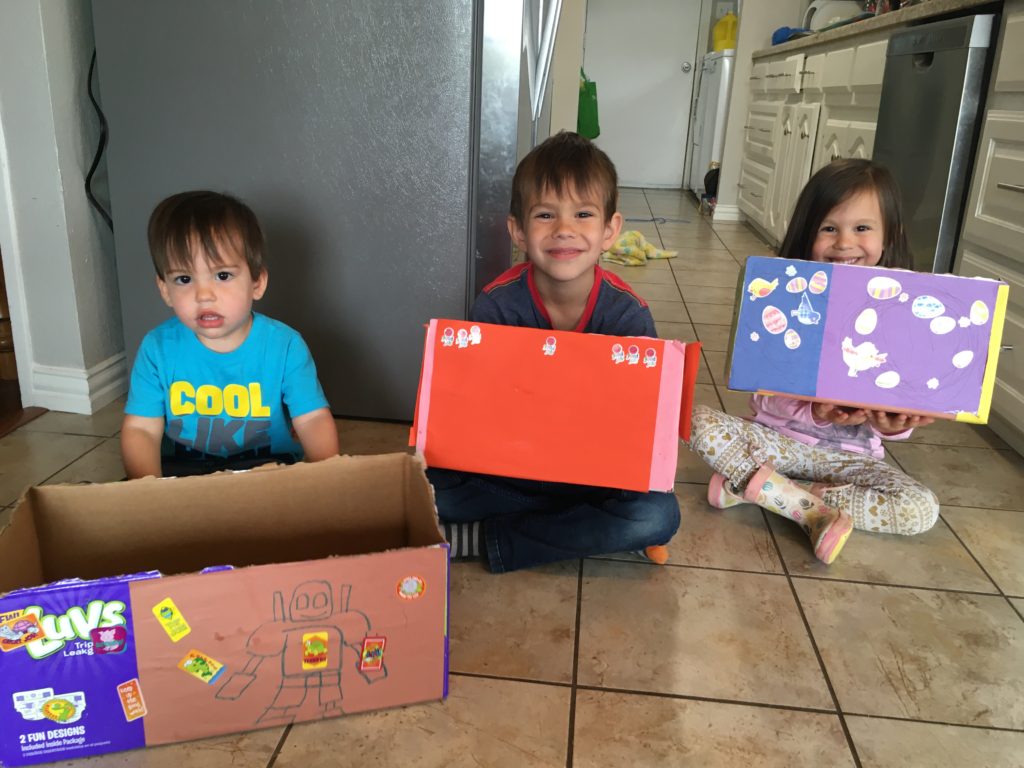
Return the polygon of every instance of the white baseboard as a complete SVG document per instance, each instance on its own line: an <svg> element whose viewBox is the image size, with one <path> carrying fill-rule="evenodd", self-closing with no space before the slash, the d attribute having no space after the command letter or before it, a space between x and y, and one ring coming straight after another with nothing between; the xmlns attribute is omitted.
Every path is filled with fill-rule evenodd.
<svg viewBox="0 0 1024 768"><path fill-rule="evenodd" d="M714 211L712 219L716 222L737 221L739 222L747 220L745 214L740 210L738 206L734 205L717 204Z"/></svg>
<svg viewBox="0 0 1024 768"><path fill-rule="evenodd" d="M38 365L32 365L31 384L27 405L38 406L57 411L89 415L108 404L127 391L128 383L126 356L123 351L86 370L73 368Z"/></svg>

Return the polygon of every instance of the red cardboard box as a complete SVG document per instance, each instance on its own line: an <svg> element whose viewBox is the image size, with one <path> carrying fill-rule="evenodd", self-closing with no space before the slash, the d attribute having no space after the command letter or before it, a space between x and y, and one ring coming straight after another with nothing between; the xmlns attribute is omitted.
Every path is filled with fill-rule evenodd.
<svg viewBox="0 0 1024 768"><path fill-rule="evenodd" d="M622 337L534 329L450 320L429 321L411 443L424 455L427 465L494 475L644 491L672 491L680 436L687 439L700 345L641 337Z"/></svg>

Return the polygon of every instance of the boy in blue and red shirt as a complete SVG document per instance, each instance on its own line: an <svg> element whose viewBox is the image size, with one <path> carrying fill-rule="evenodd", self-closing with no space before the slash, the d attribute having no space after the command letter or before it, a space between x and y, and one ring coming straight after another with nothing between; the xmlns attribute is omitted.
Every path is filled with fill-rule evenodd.
<svg viewBox="0 0 1024 768"><path fill-rule="evenodd" d="M484 288L470 312L470 320L488 323L623 336L657 336L648 305L621 279L598 266L599 255L615 242L623 222L617 209L617 173L608 156L584 137L562 131L533 149L520 163L514 177L508 228L514 243L529 260L510 269ZM639 492L490 476L433 468L427 471L435 490L438 510L454 559L483 558L492 572L503 572L559 560L631 550L644 551L649 559L663 564L667 559L666 544L678 528L680 515L675 493Z"/></svg>

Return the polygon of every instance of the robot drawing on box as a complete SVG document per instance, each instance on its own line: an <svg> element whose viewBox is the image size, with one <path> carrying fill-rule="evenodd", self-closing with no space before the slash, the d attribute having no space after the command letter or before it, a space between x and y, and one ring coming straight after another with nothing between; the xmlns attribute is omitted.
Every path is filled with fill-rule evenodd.
<svg viewBox="0 0 1024 768"><path fill-rule="evenodd" d="M366 670L360 666L361 644L371 628L368 617L360 611L348 609L351 585L340 585L336 603L331 585L325 581L306 581L295 587L286 612L282 592L273 594L273 620L258 627L248 639L246 649L250 656L243 670L230 676L216 694L217 699L237 700L261 674L278 675L280 681L273 699L256 721L260 725L292 723L302 713L312 717L325 717L342 713L343 687L353 683L372 684L388 676L386 667L381 663L378 669ZM280 656L280 666L276 670L263 662Z"/></svg>

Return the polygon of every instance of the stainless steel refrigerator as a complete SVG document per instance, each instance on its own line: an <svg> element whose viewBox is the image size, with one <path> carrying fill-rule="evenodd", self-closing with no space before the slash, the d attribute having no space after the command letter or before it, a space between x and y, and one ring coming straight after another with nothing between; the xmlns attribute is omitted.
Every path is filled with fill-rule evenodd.
<svg viewBox="0 0 1024 768"><path fill-rule="evenodd" d="M170 315L157 293L144 234L149 214L159 200L178 191L204 188L233 193L253 206L268 238L270 279L266 296L255 308L300 330L311 349L333 411L338 415L404 420L411 418L422 350L423 326L431 317L463 317L478 290L510 263L504 223L515 162L523 13L522 3L503 0L367 0L282 2L267 0L93 0L100 98L110 129L107 161L126 349L132 360L143 335Z"/></svg>

